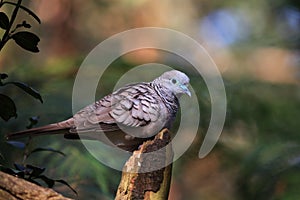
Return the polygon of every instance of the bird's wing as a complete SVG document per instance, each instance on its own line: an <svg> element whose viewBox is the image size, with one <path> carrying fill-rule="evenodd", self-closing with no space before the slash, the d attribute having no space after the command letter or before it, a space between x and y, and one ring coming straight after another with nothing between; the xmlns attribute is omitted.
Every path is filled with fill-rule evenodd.
<svg viewBox="0 0 300 200"><path fill-rule="evenodd" d="M74 117L75 122L76 130L83 131L101 130L108 131L114 131L119 129L118 125L130 127L138 127L145 126L151 122L155 122L159 119L161 106L160 107L158 96L148 83L140 83L138 84L132 84L121 88L112 94L107 96L91 105L86 107L77 113Z"/></svg>

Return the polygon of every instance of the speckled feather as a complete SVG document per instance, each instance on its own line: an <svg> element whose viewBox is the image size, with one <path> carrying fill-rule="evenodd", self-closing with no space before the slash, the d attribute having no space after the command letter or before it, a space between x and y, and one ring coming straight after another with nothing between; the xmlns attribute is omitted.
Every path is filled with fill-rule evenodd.
<svg viewBox="0 0 300 200"><path fill-rule="evenodd" d="M96 102L82 109L71 118L65 121L19 132L10 134L6 138L11 139L32 135L55 134L64 134L66 138L70 138L74 135L100 131L111 132L120 130L132 134L135 130L134 137L144 138L151 137L163 128L169 128L174 120L179 106L178 98L183 94L191 95L188 89L189 79L185 74L179 71L173 70L165 73L151 82L134 83L123 87L108 95Z"/></svg>

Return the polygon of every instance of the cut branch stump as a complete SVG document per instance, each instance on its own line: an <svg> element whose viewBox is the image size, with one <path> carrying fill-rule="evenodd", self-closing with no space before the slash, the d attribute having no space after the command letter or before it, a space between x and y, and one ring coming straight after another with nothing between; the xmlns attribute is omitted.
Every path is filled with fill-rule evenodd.
<svg viewBox="0 0 300 200"><path fill-rule="evenodd" d="M115 199L116 200L164 200L168 199L172 170L172 165L173 153L170 141L171 141L170 133L166 128L156 135L154 139L146 141L140 146L138 150L134 151L133 154L124 165L122 176Z"/></svg>

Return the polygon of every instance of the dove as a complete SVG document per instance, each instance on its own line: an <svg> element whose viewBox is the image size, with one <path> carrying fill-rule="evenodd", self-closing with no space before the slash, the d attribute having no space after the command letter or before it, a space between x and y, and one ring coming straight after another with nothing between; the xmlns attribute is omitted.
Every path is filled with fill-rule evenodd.
<svg viewBox="0 0 300 200"><path fill-rule="evenodd" d="M29 136L35 136L51 134L63 134L66 139L98 139L108 144L117 146L127 151L131 151L137 148L143 141L156 135L161 130L165 128L170 129L176 117L179 107L179 98L185 94L191 97L191 93L188 88L190 80L186 74L177 70L173 70L162 73L162 75L150 82L133 83L120 88L92 104L85 107L79 111L72 117L64 121L22 131L13 133L7 135L8 140Z"/></svg>

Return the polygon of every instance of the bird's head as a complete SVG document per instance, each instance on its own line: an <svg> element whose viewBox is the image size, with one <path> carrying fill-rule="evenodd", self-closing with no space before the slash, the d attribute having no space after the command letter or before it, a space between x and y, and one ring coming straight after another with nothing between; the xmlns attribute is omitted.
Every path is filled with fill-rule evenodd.
<svg viewBox="0 0 300 200"><path fill-rule="evenodd" d="M155 82L157 81L160 85L168 90L178 97L179 97L184 94L186 94L191 97L191 93L189 89L188 88L189 83L189 79L187 75L177 70L172 70L164 73L161 76L155 80L153 81Z"/></svg>

